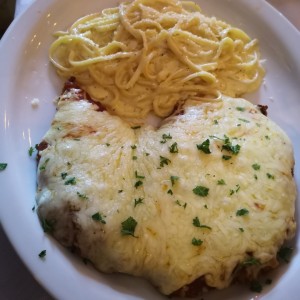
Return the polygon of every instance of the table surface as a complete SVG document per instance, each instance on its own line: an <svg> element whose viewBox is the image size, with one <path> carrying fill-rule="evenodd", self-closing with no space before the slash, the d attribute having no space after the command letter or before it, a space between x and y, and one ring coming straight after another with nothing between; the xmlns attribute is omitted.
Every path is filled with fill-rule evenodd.
<svg viewBox="0 0 300 300"><path fill-rule="evenodd" d="M26 268L23 263L19 258L14 250L0 225L0 263L1 267L0 272L0 299L3 300L54 300L38 283L30 272ZM284 15L299 31L300 29L300 0L268 0L268 2ZM38 0L16 0L16 7L15 16L21 13L34 1L40 1Z"/></svg>

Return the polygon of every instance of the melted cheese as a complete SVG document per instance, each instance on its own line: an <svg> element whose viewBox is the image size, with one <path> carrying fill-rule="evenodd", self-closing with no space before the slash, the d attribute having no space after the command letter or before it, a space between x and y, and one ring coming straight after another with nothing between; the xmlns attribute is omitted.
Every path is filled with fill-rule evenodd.
<svg viewBox="0 0 300 300"><path fill-rule="evenodd" d="M185 103L183 114L168 118L159 129L147 125L135 130L119 118L97 110L97 106L84 100L76 101L62 97L58 104L58 109L51 127L44 139L50 145L40 153L37 200L39 217L54 225L54 236L64 245L78 247L82 256L89 259L98 270L105 272L121 272L147 278L165 294L169 294L201 277L205 279L207 285L221 289L226 287L232 282L234 269L248 259L253 257L261 263L246 268L246 273L251 277L264 267L276 265L276 253L285 240L291 238L295 233L294 206L296 190L291 170L294 164L292 145L283 131L246 100L223 97L223 101L213 104ZM133 236L121 234L122 223L131 216L137 223ZM210 141L210 154L205 153L196 147L206 141ZM198 186L207 188L208 194L201 197L192 191ZM224 148L228 137L231 146L241 146L237 154ZM209 228L193 226L195 217ZM98 211L106 224L91 218ZM176 141L178 153L171 153L170 149ZM193 238L203 241L201 245L192 245ZM249 212L238 217L237 212L242 209ZM140 197L143 203L134 205ZM178 176L172 184L171 176ZM163 158L167 158L168 165L163 163ZM223 155L232 156L227 161ZM139 180L142 184L137 186Z"/></svg>

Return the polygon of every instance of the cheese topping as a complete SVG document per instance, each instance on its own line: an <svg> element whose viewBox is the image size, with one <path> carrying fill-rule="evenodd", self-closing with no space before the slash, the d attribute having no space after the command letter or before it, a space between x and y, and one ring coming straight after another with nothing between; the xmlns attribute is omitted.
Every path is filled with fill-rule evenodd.
<svg viewBox="0 0 300 300"><path fill-rule="evenodd" d="M166 119L161 127L157 129L149 125L133 128L118 117L97 110L97 106L85 100L72 101L72 92L66 97L61 97L58 103L58 109L50 129L44 138L47 148L39 152L38 183L37 199L39 215L43 223L63 245L77 248L82 256L90 260L96 268L104 272L121 272L147 278L165 294L169 294L203 276L207 285L221 289L227 287L234 278L237 265L243 268L249 278L255 277L259 271L267 266L276 267L276 253L286 239L290 239L295 233L294 204L296 194L295 183L291 171L294 165L292 146L288 138L279 127L259 112L257 108L245 100L223 97L222 101L210 104L188 101L183 108L183 113Z"/></svg>

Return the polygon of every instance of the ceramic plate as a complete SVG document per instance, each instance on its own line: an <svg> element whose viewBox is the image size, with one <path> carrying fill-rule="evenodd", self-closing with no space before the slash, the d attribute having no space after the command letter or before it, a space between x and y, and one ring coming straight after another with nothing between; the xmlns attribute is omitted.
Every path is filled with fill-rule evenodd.
<svg viewBox="0 0 300 300"><path fill-rule="evenodd" d="M42 137L49 127L55 112L53 100L60 92L63 84L57 76L48 61L48 49L53 39L52 33L58 30L65 29L80 16L117 4L116 0L91 0L87 1L77 0L49 0L34 2L25 13L15 20L0 42L0 89L1 93L0 104L0 162L8 162L7 170L0 172L1 198L0 211L2 224L14 247L29 269L40 282L56 299L165 299L146 281L123 275L106 275L96 272L92 267L84 265L82 261L61 247L50 237L43 233L36 214L32 210L35 200L36 177L35 172L36 166L35 159L28 156L28 149L41 141ZM267 73L264 83L257 93L245 96L249 101L269 105L269 116L285 130L294 144L296 161L295 176L300 187L300 128L299 124L300 108L300 36L298 31L276 11L263 0L242 0L238 1L222 0L198 1L205 14L215 16L243 29L252 37L258 38ZM294 243L295 249L292 261L272 274L273 283L264 289L259 296L263 299L297 299L300 272L299 229ZM217 299L250 299L257 296L244 285L206 294L204 300ZM48 250L45 261L39 259L38 255L44 249ZM32 107L31 102L36 98L40 100L37 108ZM299 216L299 205L296 212Z"/></svg>

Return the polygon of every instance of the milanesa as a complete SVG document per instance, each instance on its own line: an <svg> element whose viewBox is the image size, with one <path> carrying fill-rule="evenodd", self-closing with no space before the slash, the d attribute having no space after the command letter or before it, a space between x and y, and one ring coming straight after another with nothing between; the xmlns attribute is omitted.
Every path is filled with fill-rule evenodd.
<svg viewBox="0 0 300 300"><path fill-rule="evenodd" d="M276 254L281 245L295 234L294 207L296 191L293 173L294 162L292 145L285 133L275 124L261 113L260 109L245 100L225 97L218 103L186 103L177 113L165 120L158 129L148 125L133 128L117 116L112 116L88 98L82 90L71 84L58 100L56 113L50 128L39 147L38 183L37 194L38 213L45 231L50 232L63 245L74 249L102 272L120 272L146 278L164 294L170 294L201 278L207 286L222 289L228 286L239 273L251 280L262 270L278 266Z"/></svg>

